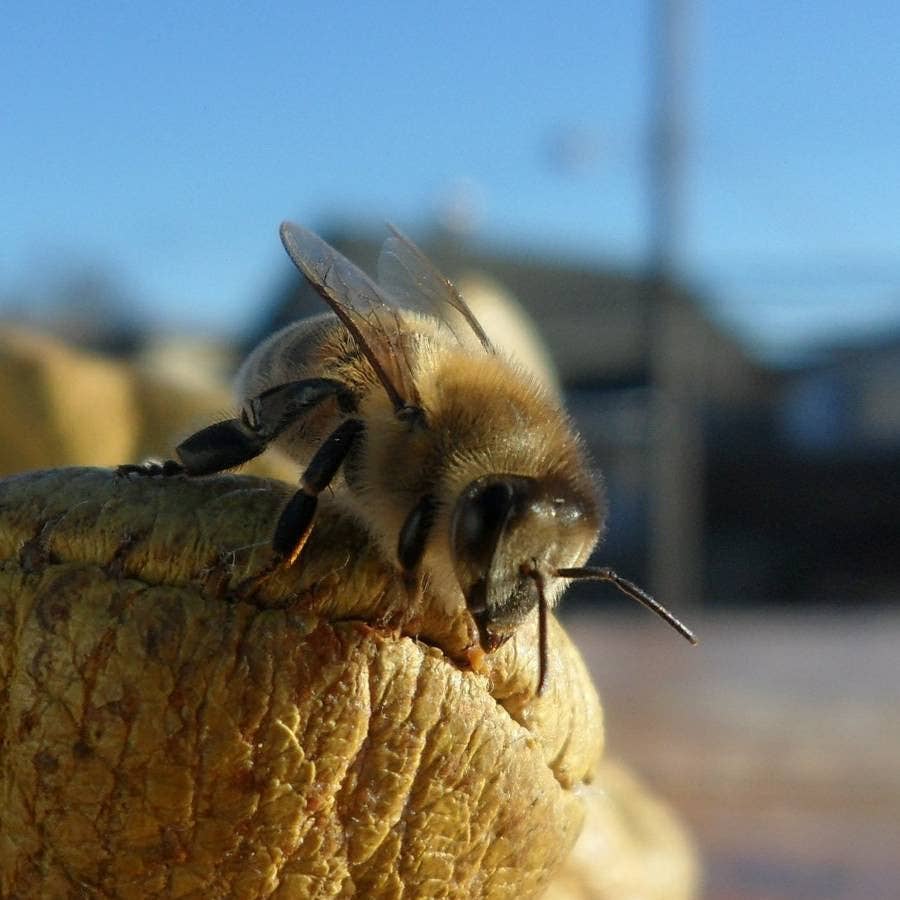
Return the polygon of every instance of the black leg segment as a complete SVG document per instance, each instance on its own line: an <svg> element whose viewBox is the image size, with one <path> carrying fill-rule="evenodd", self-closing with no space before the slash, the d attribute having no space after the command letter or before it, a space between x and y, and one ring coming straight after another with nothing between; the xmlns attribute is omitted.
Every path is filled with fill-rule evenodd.
<svg viewBox="0 0 900 900"><path fill-rule="evenodd" d="M307 493L304 489L300 489L292 497L280 515L273 539L273 548L277 555L284 558L291 566L299 555L311 529L317 506L317 495Z"/></svg>
<svg viewBox="0 0 900 900"><path fill-rule="evenodd" d="M117 466L117 475L129 475L134 474L144 476L160 476L167 477L175 475L184 474L185 470L182 464L174 460L162 460L151 459L139 464L124 464Z"/></svg>
<svg viewBox="0 0 900 900"><path fill-rule="evenodd" d="M342 383L332 379L322 378L313 378L287 383L271 388L250 400L245 406L245 420L250 427L263 433L271 440L325 399L336 397L341 412L348 413L355 411L356 399L352 392Z"/></svg>
<svg viewBox="0 0 900 900"><path fill-rule="evenodd" d="M292 565L300 554L311 531L319 493L328 486L364 430L363 422L356 419L347 419L330 435L314 455L301 479L301 487L284 509L276 526L273 542L273 550L285 559L287 565Z"/></svg>
<svg viewBox="0 0 900 900"><path fill-rule="evenodd" d="M425 495L419 501L407 517L401 529L398 540L398 560L402 569L407 573L411 572L417 568L424 554L425 547L437 510L437 501L432 495Z"/></svg>
<svg viewBox="0 0 900 900"><path fill-rule="evenodd" d="M248 400L240 417L213 424L188 437L175 449L179 460L149 461L139 464L127 464L116 467L119 475L168 476L180 474L199 476L212 474L236 467L256 457L286 429L327 398L335 398L340 411L345 414L355 411L357 402L355 394L341 382L325 378L310 378L277 385Z"/></svg>
<svg viewBox="0 0 900 900"><path fill-rule="evenodd" d="M194 434L177 446L176 452L184 467L186 474L193 476L198 476L216 473L235 467L249 461L263 452L268 444L268 438L238 419L232 419L213 424Z"/></svg>

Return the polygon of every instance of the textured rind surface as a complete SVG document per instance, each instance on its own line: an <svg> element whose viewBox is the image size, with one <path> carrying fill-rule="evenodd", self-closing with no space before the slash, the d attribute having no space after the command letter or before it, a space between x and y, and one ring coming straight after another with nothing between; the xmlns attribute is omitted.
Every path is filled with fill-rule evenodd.
<svg viewBox="0 0 900 900"><path fill-rule="evenodd" d="M617 761L602 759L598 765L591 784L578 789L586 811L583 829L573 850L547 890L543 900L622 900L627 897L645 900L692 900L700 891L700 872L695 850L686 832L669 808L651 795L635 776Z"/></svg>
<svg viewBox="0 0 900 900"><path fill-rule="evenodd" d="M264 479L225 476L204 480L123 478L101 469L59 469L0 481L0 896L333 897L524 897L538 895L575 842L585 810L577 788L590 774L603 746L600 705L578 655L553 623L550 692L536 699L534 630L526 626L476 674L461 664L469 637L464 618L431 620L427 600L405 635L376 626L406 601L406 595L354 524L325 507L299 567L262 579L271 527L290 488Z"/></svg>

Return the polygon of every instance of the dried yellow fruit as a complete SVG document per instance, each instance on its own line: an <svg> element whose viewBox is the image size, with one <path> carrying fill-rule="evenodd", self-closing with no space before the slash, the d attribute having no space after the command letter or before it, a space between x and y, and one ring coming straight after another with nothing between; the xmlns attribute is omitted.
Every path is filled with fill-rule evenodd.
<svg viewBox="0 0 900 900"><path fill-rule="evenodd" d="M275 481L230 475L202 480L121 477L102 469L58 469L6 479L0 490L0 895L22 897L80 894L127 897L536 897L571 850L585 813L576 789L590 774L602 749L601 707L582 663L561 629L553 622L549 690L536 699L535 634L525 626L475 673L465 664L468 633L463 611L455 620L424 607L405 635L382 625L408 599L403 587L353 522L325 506L299 565L265 578L271 527L291 488Z"/></svg>

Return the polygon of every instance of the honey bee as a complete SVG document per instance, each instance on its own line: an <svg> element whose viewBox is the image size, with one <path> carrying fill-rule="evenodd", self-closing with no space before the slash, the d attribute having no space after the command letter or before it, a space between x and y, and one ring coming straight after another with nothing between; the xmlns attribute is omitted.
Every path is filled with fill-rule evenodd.
<svg viewBox="0 0 900 900"><path fill-rule="evenodd" d="M536 378L499 353L457 290L409 239L393 228L380 253L377 283L310 230L284 222L279 235L290 258L329 307L331 312L284 327L252 351L235 380L241 411L239 417L214 424L187 438L175 449L179 460L149 467L154 473L202 476L238 466L276 444L305 466L298 490L284 508L274 530L271 549L286 566L296 562L314 525L318 496L328 486L335 488L335 499L362 523L402 574L414 595L426 579L434 596L451 612L463 602L474 624L473 639L485 653L494 651L538 608L538 693L544 689L548 664L547 617L570 579L606 580L655 612L693 643L693 633L649 595L608 568L584 567L605 525L605 507L591 476L582 443L565 411ZM448 325L449 309L461 314L464 329Z"/></svg>

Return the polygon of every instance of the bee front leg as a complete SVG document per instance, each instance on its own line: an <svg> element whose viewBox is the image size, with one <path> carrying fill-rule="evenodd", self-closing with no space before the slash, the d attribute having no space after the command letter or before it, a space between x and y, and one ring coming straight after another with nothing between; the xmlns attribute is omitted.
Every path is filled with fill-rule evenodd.
<svg viewBox="0 0 900 900"><path fill-rule="evenodd" d="M326 440L315 454L301 477L301 488L296 492L282 512L276 527L273 542L273 549L290 567L300 554L311 531L319 494L329 485L364 429L363 421L356 419L346 419Z"/></svg>
<svg viewBox="0 0 900 900"><path fill-rule="evenodd" d="M414 572L418 567L424 554L427 540L434 521L437 510L437 502L433 495L425 495L417 503L407 517L401 529L398 539L397 557L402 571L406 574Z"/></svg>
<svg viewBox="0 0 900 900"><path fill-rule="evenodd" d="M422 588L422 581L420 566L437 511L437 500L431 495L426 495L421 498L408 515L400 531L398 541L397 556L407 591L408 608L402 611L399 617L406 621L420 611ZM397 612L387 614L389 619L398 619Z"/></svg>

